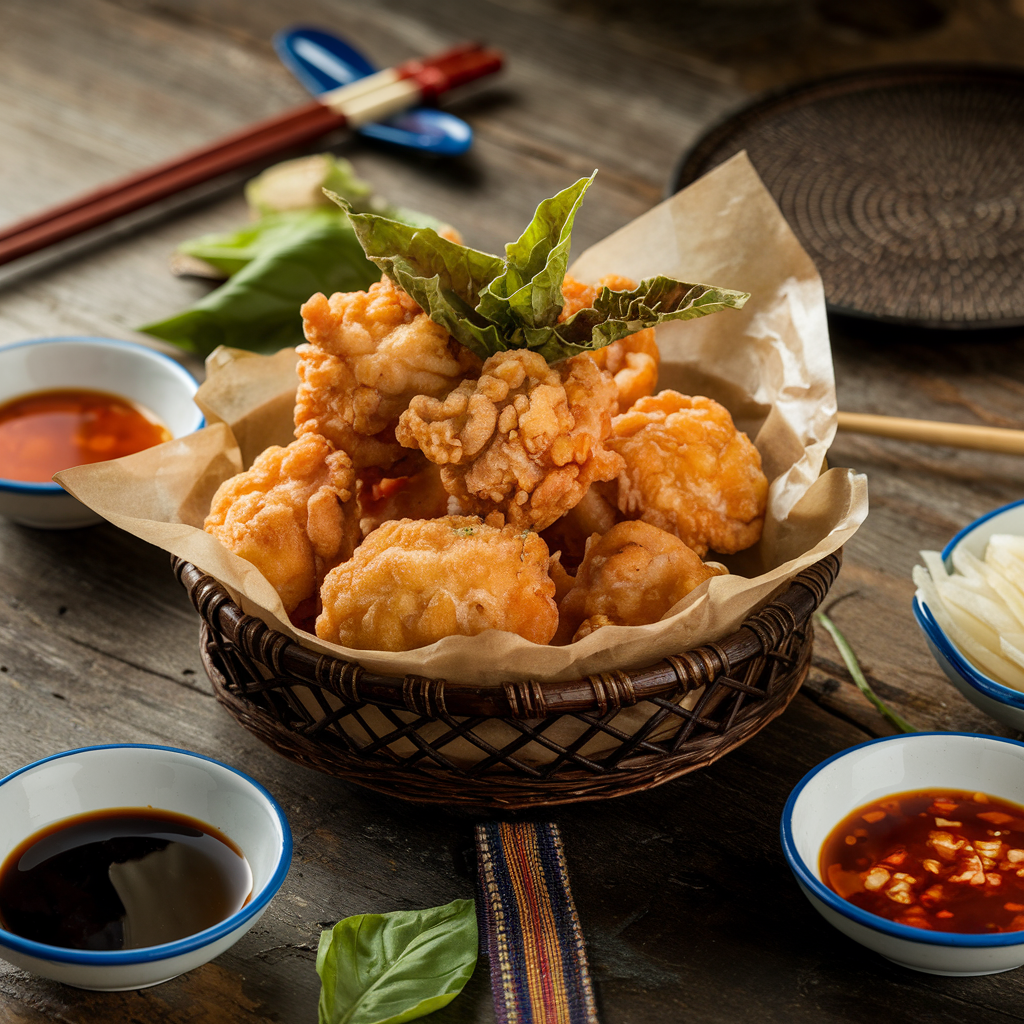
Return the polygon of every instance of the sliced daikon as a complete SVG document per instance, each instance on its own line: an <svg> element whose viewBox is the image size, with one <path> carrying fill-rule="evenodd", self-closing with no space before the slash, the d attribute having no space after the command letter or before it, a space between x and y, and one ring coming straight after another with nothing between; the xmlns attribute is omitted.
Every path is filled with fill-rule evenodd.
<svg viewBox="0 0 1024 1024"><path fill-rule="evenodd" d="M1001 653L1007 658L1024 669L1024 634L1009 634L1000 637Z"/></svg>
<svg viewBox="0 0 1024 1024"><path fill-rule="evenodd" d="M954 577L937 583L937 588L945 603L955 605L974 618L985 634L993 634L993 639L986 644L994 649L998 649L998 635L1002 633L1017 632L1018 624L1003 602L996 595L996 601L984 596L964 585Z"/></svg>
<svg viewBox="0 0 1024 1024"><path fill-rule="evenodd" d="M1024 691L1024 671L1002 654L998 639L995 638L995 646L980 641L970 632L966 630L954 619L953 614L959 613L961 620L978 622L955 606L950 607L943 600L932 576L925 568L919 566L914 569L913 578L919 589L919 597L929 609L936 622L954 646L978 669L995 680L1020 691ZM989 636L995 636L990 629Z"/></svg>

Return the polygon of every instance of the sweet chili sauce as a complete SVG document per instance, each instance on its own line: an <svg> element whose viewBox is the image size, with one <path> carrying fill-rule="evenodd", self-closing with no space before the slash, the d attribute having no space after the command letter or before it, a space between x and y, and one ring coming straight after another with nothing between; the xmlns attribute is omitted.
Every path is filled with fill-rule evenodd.
<svg viewBox="0 0 1024 1024"><path fill-rule="evenodd" d="M23 395L0 405L0 478L28 482L48 482L56 472L74 466L113 459L137 452L170 439L171 433L149 410L120 396L100 391L80 389L57 389Z"/></svg>
<svg viewBox="0 0 1024 1024"><path fill-rule="evenodd" d="M1024 930L1024 808L982 793L932 789L895 794L855 810L836 826L824 842L820 857L820 876L831 889L857 907L897 923L930 930L979 934Z"/></svg>

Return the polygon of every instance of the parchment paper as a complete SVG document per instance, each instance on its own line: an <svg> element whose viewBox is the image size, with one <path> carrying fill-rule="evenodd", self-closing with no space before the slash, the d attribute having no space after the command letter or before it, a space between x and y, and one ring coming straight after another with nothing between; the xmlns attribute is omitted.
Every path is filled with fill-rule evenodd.
<svg viewBox="0 0 1024 1024"><path fill-rule="evenodd" d="M376 672L488 683L532 679L566 680L615 668L634 669L730 633L799 571L845 544L867 514L866 478L843 468L820 472L836 428L836 400L821 279L743 153L580 255L569 273L586 282L614 272L636 279L659 274L751 292L743 311L728 310L698 320L665 324L656 331L663 358L659 387L713 397L730 409L738 425L755 440L771 483L764 536L759 546L728 561L734 574L716 577L686 597L661 622L639 627L605 627L567 647L539 646L507 632L493 631L474 637L453 636L420 650L398 653L348 650L293 628L274 590L258 571L201 530L215 487L252 461L268 443L287 444L292 438L291 408L296 384L293 349L267 357L221 350L210 357L208 379L196 396L211 425L195 434L119 460L67 470L56 477L67 490L114 525L190 561L225 584L244 609L312 649L357 661Z"/></svg>

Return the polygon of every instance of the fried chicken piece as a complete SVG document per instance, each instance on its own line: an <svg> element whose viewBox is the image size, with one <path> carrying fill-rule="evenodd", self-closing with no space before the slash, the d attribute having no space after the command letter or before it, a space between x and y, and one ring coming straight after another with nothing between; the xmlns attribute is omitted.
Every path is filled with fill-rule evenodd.
<svg viewBox="0 0 1024 1024"><path fill-rule="evenodd" d="M625 412L640 398L652 394L657 386L660 355L653 328L647 328L595 351L585 354L612 375L618 391L616 414ZM636 282L614 274L601 278L597 285L585 285L568 276L563 281L562 292L565 303L559 319L564 321L581 309L592 307L603 286L615 291L634 289Z"/></svg>
<svg viewBox="0 0 1024 1024"><path fill-rule="evenodd" d="M746 435L735 428L728 410L708 397L689 397L667 389L654 396L639 399L633 408L613 420L613 433L606 444L625 459L625 468L618 478L617 506L628 518L637 518L675 534L702 557L711 549L720 553L735 553L760 540L767 500L768 482L762 470L760 454Z"/></svg>
<svg viewBox="0 0 1024 1024"><path fill-rule="evenodd" d="M386 522L401 519L430 519L442 517L447 513L449 496L442 483L439 467L428 462L420 472L404 477L384 477L379 471L369 470L360 475L357 490L360 530L363 538Z"/></svg>
<svg viewBox="0 0 1024 1024"><path fill-rule="evenodd" d="M315 596L326 573L340 562L349 558L359 540L357 511L354 500L355 475L347 453L336 450L323 436L307 433L284 448L273 445L258 456L251 468L223 482L215 494L203 528L236 554L254 564L276 589L287 612L293 612L305 601Z"/></svg>
<svg viewBox="0 0 1024 1024"><path fill-rule="evenodd" d="M641 521L627 521L615 525L604 536L591 539L572 588L560 603L560 622L555 643L578 640L604 625L640 625L658 621L680 600L705 581L726 571L722 566L705 564L687 545L670 533Z"/></svg>
<svg viewBox="0 0 1024 1024"><path fill-rule="evenodd" d="M364 292L336 293L329 299L318 292L301 307L307 344L299 347L299 383L295 408L296 437L309 432L321 434L350 455L357 470L368 467L391 468L413 453L403 450L393 437L398 418L415 395L442 396L480 367L480 360L431 320L409 296L385 277Z"/></svg>
<svg viewBox="0 0 1024 1024"><path fill-rule="evenodd" d="M577 356L550 366L539 354L526 350L501 351L486 359L478 379L465 381L442 400L425 395L414 398L400 419L396 435L401 444L419 448L429 460L441 466L443 483L463 512L482 514L499 510L513 526L543 530L580 501L593 481L614 479L623 463L602 444L609 431L616 394L611 378L586 357Z"/></svg>
<svg viewBox="0 0 1024 1024"><path fill-rule="evenodd" d="M618 510L601 492L604 488L599 484L590 488L578 504L541 533L551 551L560 553L562 565L568 570L575 571L583 560L588 540L595 534L604 535L621 519Z"/></svg>
<svg viewBox="0 0 1024 1024"><path fill-rule="evenodd" d="M357 649L401 651L427 646L449 635L475 635L490 629L506 630L543 645L553 637L558 621L554 584L548 573L549 554L543 541L534 533L505 525L497 514L485 522L475 516L449 516L432 520L403 520L385 523L364 540L351 560L333 569L325 579L321 591L323 609L315 626L319 638Z"/></svg>
<svg viewBox="0 0 1024 1024"><path fill-rule="evenodd" d="M555 585L554 601L559 604L574 586L575 578L564 567L561 562L560 556L556 554L550 558L548 569L551 578Z"/></svg>

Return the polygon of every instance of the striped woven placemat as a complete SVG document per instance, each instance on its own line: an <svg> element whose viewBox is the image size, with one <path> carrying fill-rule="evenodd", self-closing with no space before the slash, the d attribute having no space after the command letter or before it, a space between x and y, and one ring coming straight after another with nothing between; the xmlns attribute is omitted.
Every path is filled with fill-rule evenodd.
<svg viewBox="0 0 1024 1024"><path fill-rule="evenodd" d="M554 823L490 823L476 826L480 915L487 942L497 1024L598 1024L584 941L570 887L559 829Z"/></svg>

